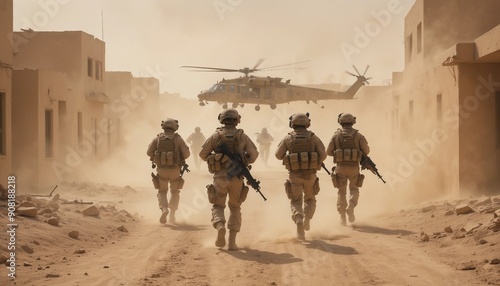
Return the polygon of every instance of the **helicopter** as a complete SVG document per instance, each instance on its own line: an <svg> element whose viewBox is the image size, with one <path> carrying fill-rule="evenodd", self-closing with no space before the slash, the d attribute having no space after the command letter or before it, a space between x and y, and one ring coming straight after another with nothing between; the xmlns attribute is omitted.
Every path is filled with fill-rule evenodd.
<svg viewBox="0 0 500 286"><path fill-rule="evenodd" d="M221 104L224 109L228 108L228 103L232 103L232 108L242 107L246 104L256 104L255 108L256 112L260 110L260 105L269 105L272 110L276 109L277 105L294 101L305 101L309 104L310 101L317 104L317 100L346 100L353 99L358 90L364 85L369 83L365 75L368 70L369 64L362 75L354 65L353 66L357 74L346 71L349 75L356 77L358 79L345 91L334 91L317 88L294 85L290 84L290 80L282 81L283 78L277 77L270 77L254 76L250 74L259 71L264 71L277 70L286 66L294 65L304 63L309 61L299 62L262 68L258 68L263 61L261 58L252 68L235 69L197 66L182 66L182 68L192 68L197 69L191 71L222 72L237 72L245 74L239 78L227 79L224 78L206 90L198 94L199 104L203 107L211 101Z"/></svg>

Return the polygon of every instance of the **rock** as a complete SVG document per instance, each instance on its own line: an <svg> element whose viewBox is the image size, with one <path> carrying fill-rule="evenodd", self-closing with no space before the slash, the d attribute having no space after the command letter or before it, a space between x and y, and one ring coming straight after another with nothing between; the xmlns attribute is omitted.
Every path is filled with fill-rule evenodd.
<svg viewBox="0 0 500 286"><path fill-rule="evenodd" d="M493 265L500 264L500 259L496 258L492 259L490 262L490 264L495 264Z"/></svg>
<svg viewBox="0 0 500 286"><path fill-rule="evenodd" d="M50 274L48 274L44 277L49 278L57 278L61 276L58 274L48 273Z"/></svg>
<svg viewBox="0 0 500 286"><path fill-rule="evenodd" d="M487 198L483 198L479 199L479 200L476 204L476 206L484 206L492 203L492 201L490 197L485 197Z"/></svg>
<svg viewBox="0 0 500 286"><path fill-rule="evenodd" d="M427 206L421 209L421 212L427 212L435 210L437 207L434 205L429 205L431 206Z"/></svg>
<svg viewBox="0 0 500 286"><path fill-rule="evenodd" d="M79 235L79 231L75 230L71 230L68 234L69 237L74 239L78 239Z"/></svg>
<svg viewBox="0 0 500 286"><path fill-rule="evenodd" d="M458 270L475 270L476 268L476 267L475 263L471 261L471 262L462 263L459 265L457 267Z"/></svg>
<svg viewBox="0 0 500 286"><path fill-rule="evenodd" d="M100 213L97 207L96 206L92 206L87 208L82 211L82 214L88 216L99 216L99 212Z"/></svg>
<svg viewBox="0 0 500 286"><path fill-rule="evenodd" d="M55 226L59 226L59 219L55 217L52 217L48 219L47 222L49 224Z"/></svg>
<svg viewBox="0 0 500 286"><path fill-rule="evenodd" d="M482 244L486 244L488 242L484 239L481 239L477 242L482 245Z"/></svg>
<svg viewBox="0 0 500 286"><path fill-rule="evenodd" d="M38 215L51 214L52 214L52 210L49 208L43 208L45 209L41 209L38 213Z"/></svg>
<svg viewBox="0 0 500 286"><path fill-rule="evenodd" d="M465 232L463 231L457 231L456 233L455 231L453 238L458 239L466 238L465 237Z"/></svg>
<svg viewBox="0 0 500 286"><path fill-rule="evenodd" d="M444 228L444 231L447 233L453 233L453 231L451 227L452 226L448 226Z"/></svg>
<svg viewBox="0 0 500 286"><path fill-rule="evenodd" d="M500 217L500 209L496 210L493 214L494 214L494 218Z"/></svg>
<svg viewBox="0 0 500 286"><path fill-rule="evenodd" d="M473 209L466 204L461 204L463 205L458 205L455 209L455 211L457 215L473 213L474 211Z"/></svg>
<svg viewBox="0 0 500 286"><path fill-rule="evenodd" d="M117 230L123 232L128 232L128 230L122 225L118 227L117 226Z"/></svg>
<svg viewBox="0 0 500 286"><path fill-rule="evenodd" d="M18 215L30 217L36 217L38 212L39 211L35 208L37 207L19 207L17 210Z"/></svg>
<svg viewBox="0 0 500 286"><path fill-rule="evenodd" d="M30 254L34 253L34 252L33 248L32 248L29 246L25 244L23 245L21 245L21 247L26 253Z"/></svg>
<svg viewBox="0 0 500 286"><path fill-rule="evenodd" d="M74 251L74 254L83 254L87 252L83 249L78 249Z"/></svg>
<svg viewBox="0 0 500 286"><path fill-rule="evenodd" d="M37 240L33 240L30 242L36 245L40 245L40 244Z"/></svg>
<svg viewBox="0 0 500 286"><path fill-rule="evenodd" d="M428 242L429 240L429 236L425 233L421 233L421 235L419 239L420 242Z"/></svg>
<svg viewBox="0 0 500 286"><path fill-rule="evenodd" d="M0 264L5 264L5 262L6 262L8 258L2 254L0 254Z"/></svg>
<svg viewBox="0 0 500 286"><path fill-rule="evenodd" d="M23 266L32 266L32 264L28 262L23 262Z"/></svg>
<svg viewBox="0 0 500 286"><path fill-rule="evenodd" d="M36 204L34 202L30 201L24 201L26 202L22 202L19 206L20 207L36 207Z"/></svg>
<svg viewBox="0 0 500 286"><path fill-rule="evenodd" d="M445 216L453 215L455 212L451 210L448 210L445 214Z"/></svg>
<svg viewBox="0 0 500 286"><path fill-rule="evenodd" d="M47 207L48 207L54 210L58 210L59 208L58 199L59 201L60 196L61 195L57 194L47 203Z"/></svg>
<svg viewBox="0 0 500 286"><path fill-rule="evenodd" d="M480 223L476 223L470 222L466 224L462 229L464 231L468 234L472 233L475 229L479 228L482 224Z"/></svg>

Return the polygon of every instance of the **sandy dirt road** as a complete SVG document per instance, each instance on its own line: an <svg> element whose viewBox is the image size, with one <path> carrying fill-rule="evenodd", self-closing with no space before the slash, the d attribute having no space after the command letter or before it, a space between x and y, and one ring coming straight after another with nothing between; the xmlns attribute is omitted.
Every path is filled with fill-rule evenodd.
<svg viewBox="0 0 500 286"><path fill-rule="evenodd" d="M326 175L320 175L322 189L318 197L318 208L305 241L295 240L295 227L290 218L288 202L282 188L286 173L277 172L255 174L262 182L262 190L269 199L265 203L257 193L251 193L243 206L243 227L237 238L240 251L228 251L214 246L215 231L210 224L210 205L206 202L204 186L212 180L208 174L190 174L181 195L181 205L178 215L179 225L158 224L159 212L156 205L155 192L149 189L140 190L135 198L125 203L124 208L141 216L139 223L129 226L129 234L115 243L102 246L96 245L84 256L53 265L53 271L70 274L53 279L32 275L31 279L22 280L23 272L17 285L334 285L481 285L472 272L456 270L437 254L403 237L416 234L410 227L388 228L382 219L370 214L369 201L375 200L374 194L362 195L357 216L358 221L347 227L340 227L335 209L336 196Z"/></svg>

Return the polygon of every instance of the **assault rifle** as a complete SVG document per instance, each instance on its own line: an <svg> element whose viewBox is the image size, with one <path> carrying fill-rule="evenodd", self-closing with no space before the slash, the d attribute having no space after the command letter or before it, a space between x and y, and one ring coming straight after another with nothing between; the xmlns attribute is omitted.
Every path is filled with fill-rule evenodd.
<svg viewBox="0 0 500 286"><path fill-rule="evenodd" d="M184 173L185 172L189 173L190 172L189 167L189 165L185 163L184 163L181 168L180 172L180 176L182 177Z"/></svg>
<svg viewBox="0 0 500 286"><path fill-rule="evenodd" d="M325 164L322 162L321 165L322 168L326 171L328 175L331 175L331 172L327 169Z"/></svg>
<svg viewBox="0 0 500 286"><path fill-rule="evenodd" d="M221 153L230 158L233 166L228 172L227 177L231 178L236 175L236 176L243 175L247 179L247 183L260 194L265 202L267 199L260 190L260 181L256 180L251 174L248 167L239 154L235 153L232 153L224 143L220 143L215 150L216 152Z"/></svg>
<svg viewBox="0 0 500 286"><path fill-rule="evenodd" d="M362 170L367 169L371 171L372 173L376 175L381 179L383 183L386 183L384 179L382 177L378 172L376 165L367 155L363 154L361 160L360 165L361 163L361 168Z"/></svg>

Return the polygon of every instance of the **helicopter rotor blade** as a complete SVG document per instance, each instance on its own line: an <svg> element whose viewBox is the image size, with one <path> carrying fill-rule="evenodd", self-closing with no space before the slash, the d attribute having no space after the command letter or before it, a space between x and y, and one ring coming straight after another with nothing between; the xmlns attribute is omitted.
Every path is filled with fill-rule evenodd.
<svg viewBox="0 0 500 286"><path fill-rule="evenodd" d="M357 73L358 75L362 75L361 74L358 70L355 65L352 65L354 69Z"/></svg>
<svg viewBox="0 0 500 286"><path fill-rule="evenodd" d="M292 63L280 65L268 67L262 68L257 70L260 70L258 71L262 70L266 70L274 68L286 66L298 64L309 62L312 60L306 60L308 61L304 61Z"/></svg>
<svg viewBox="0 0 500 286"><path fill-rule="evenodd" d="M357 77L358 76L348 71L346 71L346 73L352 76L353 76Z"/></svg>
<svg viewBox="0 0 500 286"><path fill-rule="evenodd" d="M363 74L363 77L365 75L370 66L371 65L367 65L367 66Z"/></svg>
<svg viewBox="0 0 500 286"><path fill-rule="evenodd" d="M192 66L180 66L183 68L191 68L204 69L213 71L222 72L236 72L240 70L235 69L220 68L210 67Z"/></svg>
<svg viewBox="0 0 500 286"><path fill-rule="evenodd" d="M256 63L252 69L252 70L256 70L259 65L263 63L262 62L265 60L262 58L260 58Z"/></svg>
<svg viewBox="0 0 500 286"><path fill-rule="evenodd" d="M299 67L293 68L293 67L291 68L285 68L269 69L264 70L267 71L271 71L286 70L292 70L303 69L307 69L304 67ZM256 71L260 71L262 70L258 70Z"/></svg>

